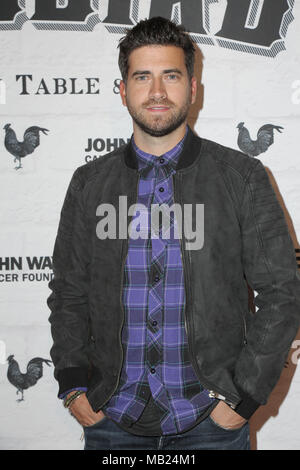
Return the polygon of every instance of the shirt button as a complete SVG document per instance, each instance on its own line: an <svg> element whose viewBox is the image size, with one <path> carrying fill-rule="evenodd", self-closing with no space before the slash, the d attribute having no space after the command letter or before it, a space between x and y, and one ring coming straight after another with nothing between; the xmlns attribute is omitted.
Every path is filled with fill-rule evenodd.
<svg viewBox="0 0 300 470"><path fill-rule="evenodd" d="M152 324L154 326L158 325L157 324L157 321L153 321Z"/></svg>
<svg viewBox="0 0 300 470"><path fill-rule="evenodd" d="M159 189L160 192L163 192L164 190L163 186L162 188L161 186Z"/></svg>
<svg viewBox="0 0 300 470"><path fill-rule="evenodd" d="M160 160L160 163L164 163L165 159L164 161L164 158L160 158L159 162Z"/></svg>
<svg viewBox="0 0 300 470"><path fill-rule="evenodd" d="M154 368L151 368L150 371L153 375L156 371Z"/></svg>
<svg viewBox="0 0 300 470"><path fill-rule="evenodd" d="M160 276L155 276L154 280L157 282L158 282L160 278L158 277Z"/></svg>

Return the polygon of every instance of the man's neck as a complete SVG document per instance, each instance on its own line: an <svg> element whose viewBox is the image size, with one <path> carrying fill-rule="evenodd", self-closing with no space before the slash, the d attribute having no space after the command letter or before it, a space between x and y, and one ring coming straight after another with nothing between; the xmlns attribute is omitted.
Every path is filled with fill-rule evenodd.
<svg viewBox="0 0 300 470"><path fill-rule="evenodd" d="M165 136L161 137L154 137L148 134L143 131L133 122L134 132L134 139L137 146L143 151L152 155L158 156L162 155L170 150L176 146L183 138L185 134L186 128L186 122L181 125L181 126L171 133Z"/></svg>

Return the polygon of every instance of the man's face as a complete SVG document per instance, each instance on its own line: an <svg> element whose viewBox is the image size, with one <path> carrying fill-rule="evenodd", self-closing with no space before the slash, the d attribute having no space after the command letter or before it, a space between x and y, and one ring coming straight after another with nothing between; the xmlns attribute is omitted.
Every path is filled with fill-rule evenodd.
<svg viewBox="0 0 300 470"><path fill-rule="evenodd" d="M123 105L127 106L129 112L135 124L143 131L153 136L158 137L169 134L186 121L190 105L195 102L196 94L196 79L189 80L185 62L184 51L180 48L173 46L158 46L144 46L134 50L129 57L129 64L127 84L121 82L120 89Z"/></svg>

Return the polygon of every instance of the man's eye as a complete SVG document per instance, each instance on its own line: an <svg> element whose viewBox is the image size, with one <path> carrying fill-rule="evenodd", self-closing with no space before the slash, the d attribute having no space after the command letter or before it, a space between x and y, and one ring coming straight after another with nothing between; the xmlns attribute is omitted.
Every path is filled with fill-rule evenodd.
<svg viewBox="0 0 300 470"><path fill-rule="evenodd" d="M179 77L175 74L170 74L166 77L171 80L175 80Z"/></svg>
<svg viewBox="0 0 300 470"><path fill-rule="evenodd" d="M147 79L147 76L145 75L139 75L141 76L137 76L136 79L139 81L143 81Z"/></svg>

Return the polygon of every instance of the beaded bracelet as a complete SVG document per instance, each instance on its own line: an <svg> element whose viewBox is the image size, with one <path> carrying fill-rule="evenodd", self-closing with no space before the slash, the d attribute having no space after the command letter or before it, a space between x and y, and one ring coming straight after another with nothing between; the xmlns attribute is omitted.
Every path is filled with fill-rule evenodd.
<svg viewBox="0 0 300 470"><path fill-rule="evenodd" d="M81 393L77 395L70 401L72 402L69 402L68 407L69 412L72 414L71 409L70 410L71 405L73 402L74 401L82 395L82 393Z"/></svg>
<svg viewBox="0 0 300 470"><path fill-rule="evenodd" d="M79 390L77 391L68 398L66 398L64 402L64 406L67 408L69 408L69 407L72 402L73 401L77 398L82 394L86 392L83 392L85 391Z"/></svg>
<svg viewBox="0 0 300 470"><path fill-rule="evenodd" d="M72 401L79 397L82 394L86 392L82 390L79 390L77 391L68 398L66 398L64 402L64 406L65 408L69 408L70 405Z"/></svg>

